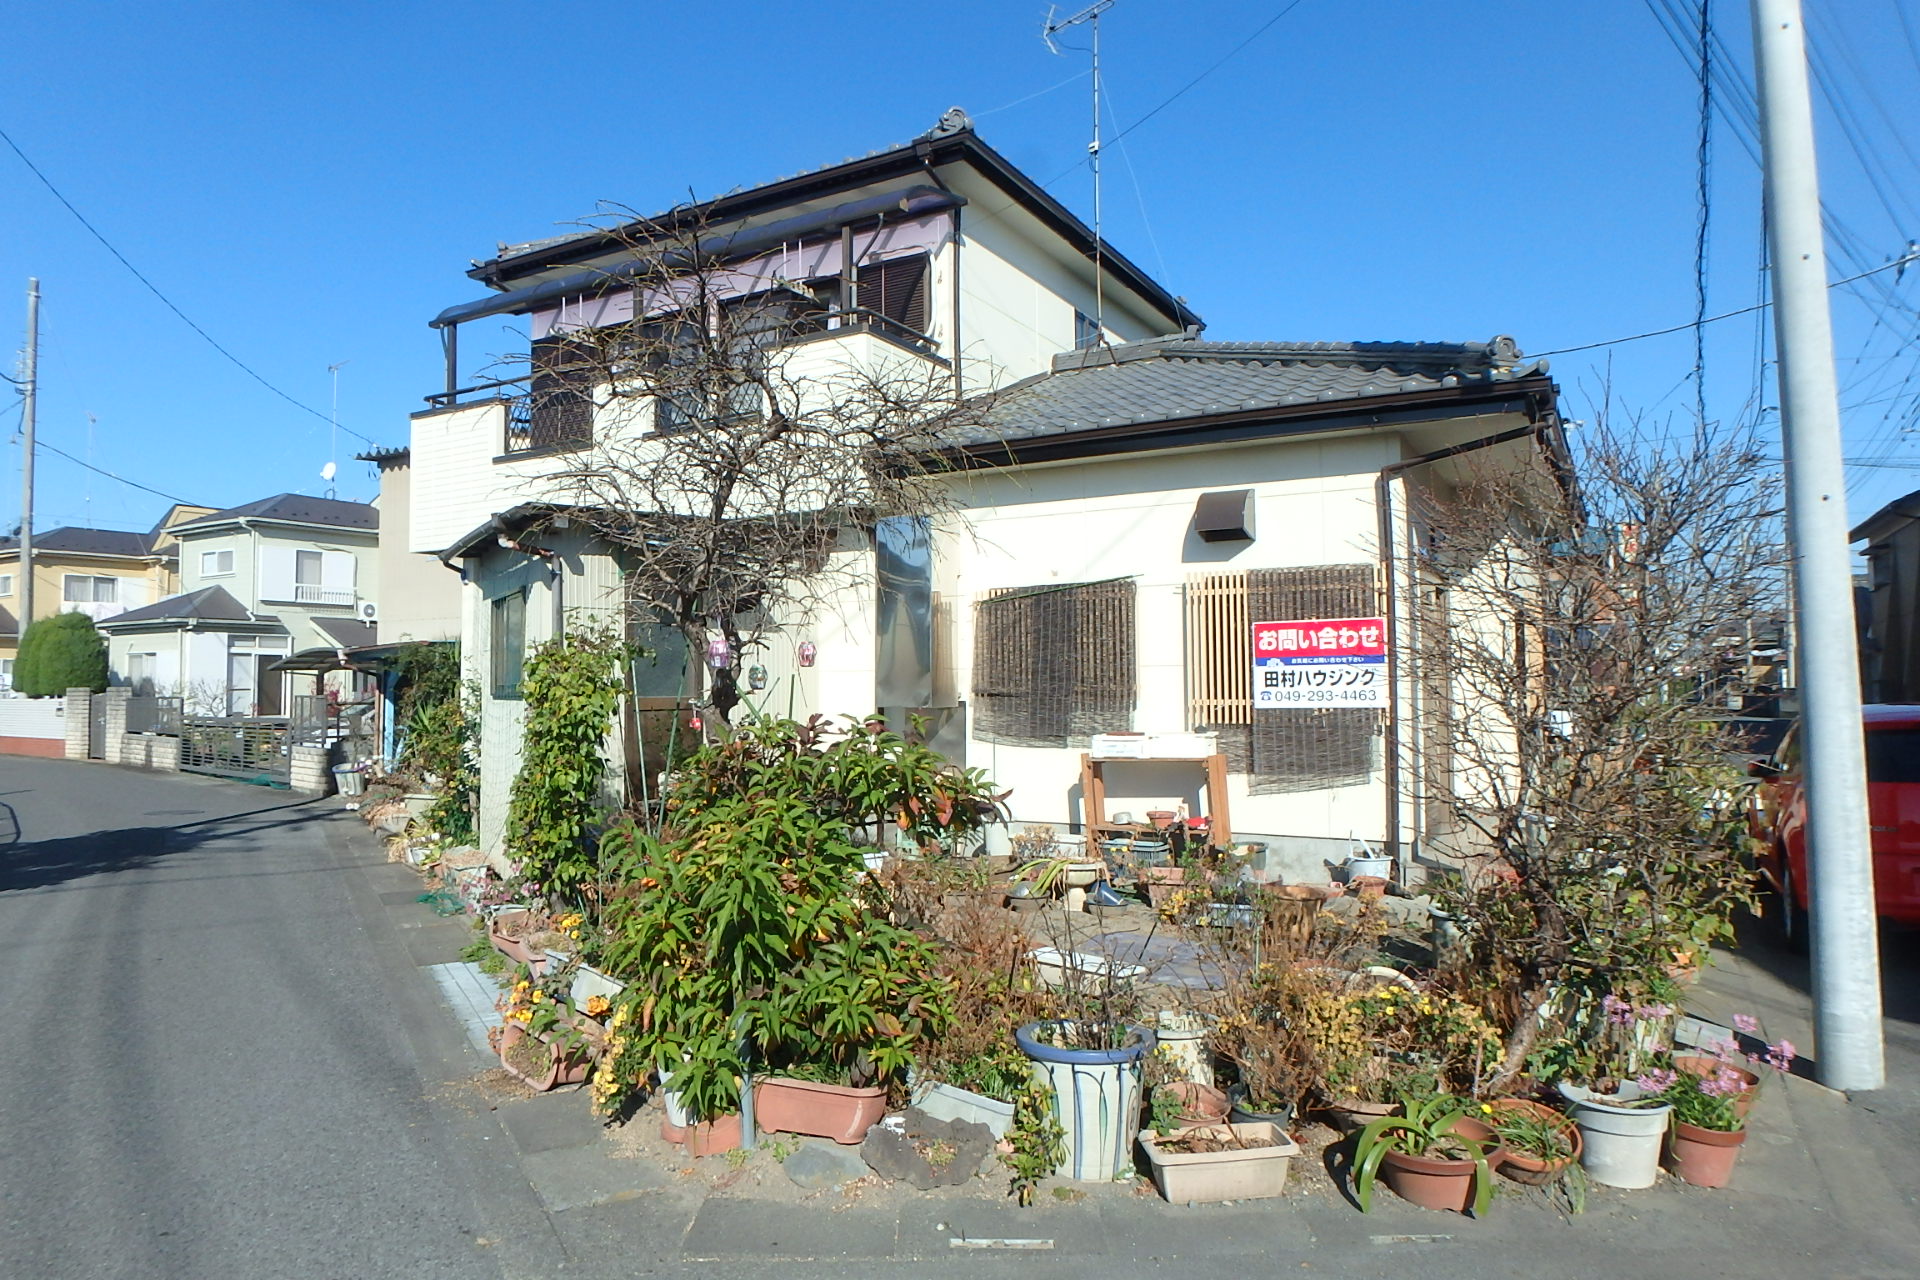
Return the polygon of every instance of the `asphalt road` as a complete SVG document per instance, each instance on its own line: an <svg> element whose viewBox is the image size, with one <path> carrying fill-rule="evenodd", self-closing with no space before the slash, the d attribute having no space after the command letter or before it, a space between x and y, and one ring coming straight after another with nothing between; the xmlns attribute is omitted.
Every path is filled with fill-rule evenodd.
<svg viewBox="0 0 1920 1280"><path fill-rule="evenodd" d="M0 1277L246 1278L498 1276L496 1260L480 1242L471 1169L423 1086L413 1041L393 1013L395 976L360 923L337 801L301 803L284 791L84 764L0 756Z"/></svg>

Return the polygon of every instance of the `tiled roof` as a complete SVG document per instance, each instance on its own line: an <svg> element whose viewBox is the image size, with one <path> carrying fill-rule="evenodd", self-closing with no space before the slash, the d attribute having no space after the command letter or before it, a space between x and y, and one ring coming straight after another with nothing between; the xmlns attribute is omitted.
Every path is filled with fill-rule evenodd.
<svg viewBox="0 0 1920 1280"><path fill-rule="evenodd" d="M152 554L152 537L151 533L71 527L60 527L35 533L34 548L36 553L64 552L69 554L144 557ZM0 551L18 549L18 537L9 536L0 540Z"/></svg>
<svg viewBox="0 0 1920 1280"><path fill-rule="evenodd" d="M986 426L971 433L970 445L1062 435L1108 427L1165 422L1319 403L1330 404L1509 380L1544 372L1544 362L1524 362L1511 338L1497 338L1487 343L1214 343L1185 334L1057 355L1053 369L1002 391L988 412Z"/></svg>
<svg viewBox="0 0 1920 1280"><path fill-rule="evenodd" d="M220 511L174 527L174 533L187 532L201 526L244 518L285 521L369 530L378 529L378 509L372 505L297 494L282 494Z"/></svg>
<svg viewBox="0 0 1920 1280"><path fill-rule="evenodd" d="M239 622L265 620L252 614L222 586L214 585L190 593L169 597L154 603L114 615L99 624L107 630L129 623L168 620L234 621Z"/></svg>

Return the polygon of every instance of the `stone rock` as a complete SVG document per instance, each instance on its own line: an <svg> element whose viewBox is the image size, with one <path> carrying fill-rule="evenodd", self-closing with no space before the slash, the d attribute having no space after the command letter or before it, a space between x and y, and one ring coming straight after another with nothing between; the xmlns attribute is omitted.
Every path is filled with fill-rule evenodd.
<svg viewBox="0 0 1920 1280"><path fill-rule="evenodd" d="M782 1168L791 1181L804 1189L815 1190L836 1188L866 1175L869 1169L857 1149L829 1142L807 1142L782 1162Z"/></svg>
<svg viewBox="0 0 1920 1280"><path fill-rule="evenodd" d="M911 1106L901 1116L898 1130L885 1121L870 1129L859 1151L868 1166L886 1178L906 1181L921 1191L964 1184L978 1172L996 1144L990 1129L985 1125L959 1120L934 1120Z"/></svg>

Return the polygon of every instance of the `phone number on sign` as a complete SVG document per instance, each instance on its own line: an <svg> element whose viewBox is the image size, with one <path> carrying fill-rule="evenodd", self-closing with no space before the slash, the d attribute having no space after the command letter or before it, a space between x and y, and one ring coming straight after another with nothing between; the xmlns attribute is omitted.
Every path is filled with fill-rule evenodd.
<svg viewBox="0 0 1920 1280"><path fill-rule="evenodd" d="M1288 705L1315 704L1384 706L1384 690L1380 688L1356 687L1336 689L1302 689L1260 690L1256 705L1268 707Z"/></svg>

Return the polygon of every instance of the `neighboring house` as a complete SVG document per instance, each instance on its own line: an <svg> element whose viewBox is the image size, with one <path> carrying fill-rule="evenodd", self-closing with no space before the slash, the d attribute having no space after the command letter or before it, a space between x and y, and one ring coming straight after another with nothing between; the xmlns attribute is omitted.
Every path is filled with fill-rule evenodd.
<svg viewBox="0 0 1920 1280"><path fill-rule="evenodd" d="M460 579L433 555L413 552L407 543L412 519L412 465L408 448L373 449L357 457L379 467L380 489L376 504L386 536L381 537L377 557L377 576L382 588L376 620L381 644L421 641L458 641L460 634Z"/></svg>
<svg viewBox="0 0 1920 1280"><path fill-rule="evenodd" d="M35 533L33 554L35 621L64 612L81 612L99 622L160 599L179 590L176 527L210 513L213 508L176 503L149 531L141 532L64 526ZM0 538L0 692L11 691L12 668L18 645L22 594L18 537Z"/></svg>
<svg viewBox="0 0 1920 1280"><path fill-rule="evenodd" d="M1860 618L1863 697L1870 703L1920 702L1920 490L1890 502L1851 531L1850 542L1866 544L1862 551L1869 565L1866 583L1868 602Z"/></svg>
<svg viewBox="0 0 1920 1280"><path fill-rule="evenodd" d="M372 643L374 627L362 618L377 597L378 511L371 505L283 493L267 499L208 514L178 526L181 593L105 621L113 679L139 690L181 694L198 714L285 714L293 678L275 664L295 654L314 649L340 649Z"/></svg>
<svg viewBox="0 0 1920 1280"><path fill-rule="evenodd" d="M856 278L875 262L912 262L914 343L837 312L795 340L823 365L909 355L950 371L970 392L998 388L981 431L954 454L953 511L934 522L893 519L846 531L833 553L850 588L808 618L788 618L754 659L766 681L755 703L785 713L925 715L935 744L1011 789L1015 822L1086 823L1083 760L1096 733L1215 733L1226 767L1210 795L1198 764L1176 760L1102 765L1107 814L1227 802L1234 841L1263 840L1280 870L1324 878L1320 860L1344 858L1353 835L1411 853L1435 840L1413 795L1440 776L1409 725L1422 682L1401 666L1393 707L1253 708L1252 622L1392 616L1403 631L1434 615L1421 557L1431 535L1410 512L1409 491L1444 490L1474 467L1524 468L1551 478L1563 456L1554 384L1507 339L1460 344L1204 342L1195 316L978 139L952 112L939 129L909 145L715 201L706 211L741 255L728 266L750 283L775 252L813 279L841 275L848 244ZM527 651L566 625L624 616L620 555L590 538L543 479L541 421L498 387L469 403L451 383L413 423L410 547L461 567L464 651L483 698L481 841L498 849L522 723L517 687ZM501 294L441 313L442 329L493 314L529 316L535 345L588 322L632 313L604 238L579 236L510 252L473 270ZM636 700L683 698L684 644L653 626L634 635L662 655L633 673ZM603 407L559 429L591 442L634 426ZM1106 324L1096 331L1096 269Z"/></svg>

